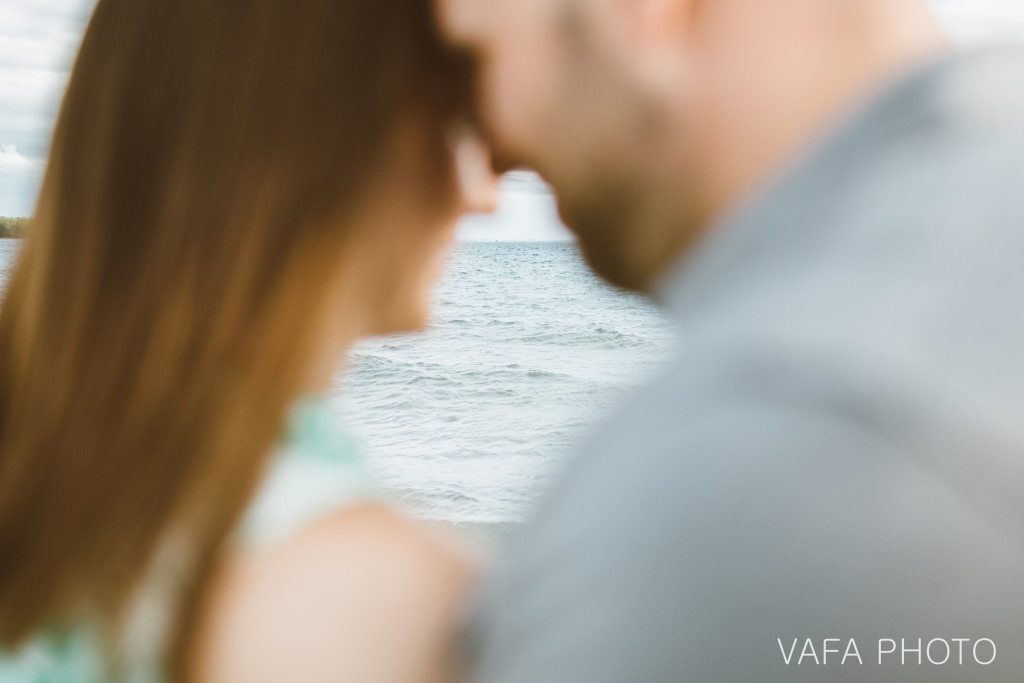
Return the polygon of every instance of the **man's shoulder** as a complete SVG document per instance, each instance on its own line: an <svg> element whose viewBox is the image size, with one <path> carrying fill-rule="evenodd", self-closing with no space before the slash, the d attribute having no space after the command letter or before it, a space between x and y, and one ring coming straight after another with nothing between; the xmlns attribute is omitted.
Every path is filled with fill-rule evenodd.
<svg viewBox="0 0 1024 683"><path fill-rule="evenodd" d="M857 400L853 383L828 382L816 387L815 372L793 355L725 354L709 368L693 364L694 352L684 352L595 432L488 585L477 615L489 638L481 649L485 666L503 655L487 646L530 634L543 623L547 634L601 633L610 653L596 653L601 663L639 660L613 654L618 647L646 662L679 660L680 648L693 648L681 657L688 662L706 661L706 647L777 630L780 619L806 620L829 632L867 632L881 624L894 629L928 617L937 590L965 578L985 588L976 605L961 610L965 620L1001 604L1024 564L1024 555L993 520L1011 520L1005 509L985 508L985 496L1012 502L1017 497L986 485L965 488L911 450L925 441L899 435L915 429L897 420L889 430L881 410L876 417L860 413L873 399ZM842 600L851 595L877 598L864 613L842 609ZM912 580L896 590L887 584L878 562ZM724 595L744 603L743 618L720 606ZM815 602L810 596L832 596L839 600ZM746 666L723 655L737 671ZM620 624L638 624L635 633Z"/></svg>
<svg viewBox="0 0 1024 683"><path fill-rule="evenodd" d="M605 512L623 522L665 515L665 508L654 503L658 498L675 499L694 494L688 486L726 485L726 478L739 474L753 462L779 455L778 450L806 453L814 440L832 440L834 454L843 441L856 441L863 450L880 437L858 416L838 408L843 396L852 396L853 387L844 387L840 378L825 380L812 365L803 364L797 352L765 342L763 347L717 348L712 352L688 348L664 363L653 380L632 392L618 409L603 418L559 475L540 514L540 526L557 517L576 519L583 526L593 526L595 517ZM742 476L732 479L735 485L743 485ZM869 447L883 448L880 440Z"/></svg>
<svg viewBox="0 0 1024 683"><path fill-rule="evenodd" d="M1019 537L1024 510L1012 485L1024 478L1024 465L1015 454L1024 446L1024 429L1015 418L1015 407L1024 404L1024 392L1011 381L998 385L999 363L992 358L974 362L984 349L953 339L917 344L918 323L912 320L907 329L869 330L859 337L830 329L774 327L742 333L709 325L703 336L697 332L648 384L635 391L619 409L604 419L561 474L537 521L555 536L580 533L609 534L615 527L627 534L653 523L667 532L693 515L736 510L737 500L760 500L767 506L785 507L785 502L828 490L841 491L850 482L887 489L895 482L938 481L950 508L970 509ZM973 331L984 345L984 326ZM895 340L904 333L910 341Z"/></svg>
<svg viewBox="0 0 1024 683"><path fill-rule="evenodd" d="M1017 131L1024 130L1020 116L1024 111L1024 90L1016 86L1024 76L1024 44L1008 44L999 46L957 52L936 66L933 77L925 80L924 85L939 110L955 112L965 119L969 119L990 124L1001 124Z"/></svg>

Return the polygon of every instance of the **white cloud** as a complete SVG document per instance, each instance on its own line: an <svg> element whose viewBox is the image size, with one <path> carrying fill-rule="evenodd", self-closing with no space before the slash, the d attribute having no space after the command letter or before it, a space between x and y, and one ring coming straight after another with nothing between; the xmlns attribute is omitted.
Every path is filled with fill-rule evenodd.
<svg viewBox="0 0 1024 683"><path fill-rule="evenodd" d="M0 215L26 215L31 213L37 195L54 122L73 59L95 0L3 0L0 4Z"/></svg>
<svg viewBox="0 0 1024 683"><path fill-rule="evenodd" d="M0 215L17 216L27 216L31 214L41 178L44 165L43 160L29 158L19 153L17 146L13 144L2 144L0 148Z"/></svg>
<svg viewBox="0 0 1024 683"><path fill-rule="evenodd" d="M27 158L19 153L16 145L12 144L0 145L0 172L12 172L21 173L38 172L42 166L42 160Z"/></svg>

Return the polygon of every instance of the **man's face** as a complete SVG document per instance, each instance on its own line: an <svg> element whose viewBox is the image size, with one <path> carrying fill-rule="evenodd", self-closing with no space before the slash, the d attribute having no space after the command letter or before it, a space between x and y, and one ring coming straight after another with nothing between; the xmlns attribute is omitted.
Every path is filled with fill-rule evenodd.
<svg viewBox="0 0 1024 683"><path fill-rule="evenodd" d="M614 284L633 289L646 289L651 276L640 243L630 235L636 226L648 218L652 184L648 182L659 153L660 113L629 76L627 50L619 43L610 2L601 0L437 0L441 24L450 41L474 54L478 69L480 112L497 157L512 165L525 165L538 171L555 189L562 218L579 239L584 254L594 270Z"/></svg>

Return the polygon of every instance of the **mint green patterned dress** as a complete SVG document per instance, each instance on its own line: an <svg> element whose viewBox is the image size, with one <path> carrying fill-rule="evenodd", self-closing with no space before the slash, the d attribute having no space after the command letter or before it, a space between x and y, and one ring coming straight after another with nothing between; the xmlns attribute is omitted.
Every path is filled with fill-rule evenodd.
<svg viewBox="0 0 1024 683"><path fill-rule="evenodd" d="M318 517L348 505L380 497L364 468L355 445L339 426L325 397L311 397L299 401L293 409L285 436L263 484L237 530L234 541L241 552L253 551L276 544ZM114 677L107 669L97 629L85 621L41 632L16 651L6 652L0 649L0 683L112 683ZM123 654L123 672L116 683L168 683L163 662L167 633L163 617L174 603L173 566L161 568L157 561L154 574L146 583L137 609L119 649Z"/></svg>

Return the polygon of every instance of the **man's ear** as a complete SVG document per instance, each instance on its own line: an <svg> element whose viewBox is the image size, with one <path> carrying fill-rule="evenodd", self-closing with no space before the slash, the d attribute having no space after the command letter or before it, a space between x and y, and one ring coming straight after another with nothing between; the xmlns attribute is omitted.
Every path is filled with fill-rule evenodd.
<svg viewBox="0 0 1024 683"><path fill-rule="evenodd" d="M684 56L694 37L698 10L705 0L615 0L618 5L619 14L628 31L629 50L632 54L635 66L641 71L640 76L645 80L659 81L666 78L673 79L678 78Z"/></svg>
<svg viewBox="0 0 1024 683"><path fill-rule="evenodd" d="M653 43L667 40L672 41L685 39L693 24L696 5L700 4L699 0L620 0L621 5L626 6L626 10L631 16L636 39Z"/></svg>

